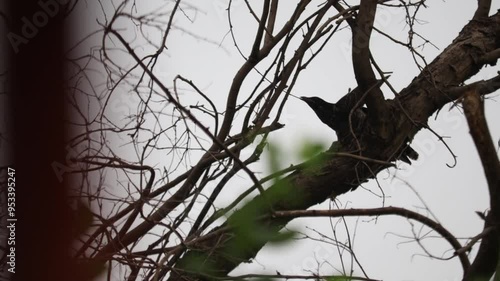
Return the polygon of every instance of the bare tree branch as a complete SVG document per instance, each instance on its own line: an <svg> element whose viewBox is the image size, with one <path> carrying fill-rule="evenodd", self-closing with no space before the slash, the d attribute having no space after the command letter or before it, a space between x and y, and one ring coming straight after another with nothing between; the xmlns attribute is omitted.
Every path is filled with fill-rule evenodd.
<svg viewBox="0 0 500 281"><path fill-rule="evenodd" d="M467 272L467 270L470 265L467 254L458 252L462 247L454 235L440 224L425 216L407 209L396 207L382 207L384 208L362 209L349 209L327 210L303 210L281 211L274 212L272 215L278 218L282 217L287 218L310 217L337 217L360 216L371 216L394 215L400 216L415 220L429 227L441 235L453 247L460 259L464 272Z"/></svg>
<svg viewBox="0 0 500 281"><path fill-rule="evenodd" d="M377 0L367 0L361 2L357 19L356 24L353 29L352 53L353 67L355 76L359 87L362 92L368 91L377 81L370 62L370 40L378 2ZM378 87L373 87L366 98L366 102L368 109L368 113L371 120L377 129L380 137L387 138L389 134L387 125L384 123L388 121L384 116L387 112L383 94Z"/></svg>
<svg viewBox="0 0 500 281"><path fill-rule="evenodd" d="M483 237L479 251L471 267L470 271L466 272L464 280L489 280L497 268L499 257L499 252L500 232L498 228L500 220L500 162L496 154L496 149L488 128L484 114L484 105L480 95L476 89L473 88L465 94L463 102L464 110L469 126L470 132L473 139L482 163L483 169L487 180L490 198L490 210L486 218L485 225L485 229L492 227L494 229Z"/></svg>
<svg viewBox="0 0 500 281"><path fill-rule="evenodd" d="M478 6L475 13L473 17L473 20L479 20L483 18L487 18L488 17L491 5L491 0L477 0L478 4Z"/></svg>

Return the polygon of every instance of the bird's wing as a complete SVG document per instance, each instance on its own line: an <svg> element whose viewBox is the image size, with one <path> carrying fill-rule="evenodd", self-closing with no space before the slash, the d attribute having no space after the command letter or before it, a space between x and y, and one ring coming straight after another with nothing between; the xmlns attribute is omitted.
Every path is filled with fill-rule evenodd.
<svg viewBox="0 0 500 281"><path fill-rule="evenodd" d="M347 111L349 112L358 102L363 96L365 93L365 91L361 90L360 87L356 87L355 89L345 95L336 103L338 110ZM377 80L376 85L374 86L379 87L383 84L383 80Z"/></svg>

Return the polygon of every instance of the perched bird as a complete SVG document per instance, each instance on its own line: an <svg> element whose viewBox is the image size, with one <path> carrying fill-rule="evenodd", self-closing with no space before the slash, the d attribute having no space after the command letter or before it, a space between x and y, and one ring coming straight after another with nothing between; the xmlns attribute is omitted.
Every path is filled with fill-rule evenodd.
<svg viewBox="0 0 500 281"><path fill-rule="evenodd" d="M323 123L324 123L337 132L339 138L345 134L345 133L350 131L350 125L354 125L356 127L364 121L367 114L367 108L362 107L354 109L351 116L351 124L349 121L349 116L352 110L364 96L366 92L357 87L345 95L335 104L329 103L318 97L300 97L300 99L306 102L313 110ZM381 79L376 81L372 87L380 87L385 81Z"/></svg>
<svg viewBox="0 0 500 281"><path fill-rule="evenodd" d="M322 122L324 123L334 130L336 130L335 122L334 122L337 109L335 104L329 103L318 97L306 97L303 96L299 98L308 104L313 110Z"/></svg>
<svg viewBox="0 0 500 281"><path fill-rule="evenodd" d="M367 108L363 107L354 109L351 115L351 111L357 101L357 98L355 94L348 98L349 93L336 103L338 104L329 103L318 97L300 97L300 99L307 103L315 113L321 121L335 131L340 142L342 143L352 137L352 131L356 133L363 129L363 126L367 116ZM408 141L407 140L396 157L400 160L411 165L410 159L414 160L418 160L418 153L409 146Z"/></svg>
<svg viewBox="0 0 500 281"><path fill-rule="evenodd" d="M351 123L349 121L349 117L351 109L341 106L327 102L318 97L300 97L300 99L307 103L315 113L321 121L335 131L340 141L350 133L351 125L352 125L355 130L364 122L366 115L366 108L355 109L351 117Z"/></svg>

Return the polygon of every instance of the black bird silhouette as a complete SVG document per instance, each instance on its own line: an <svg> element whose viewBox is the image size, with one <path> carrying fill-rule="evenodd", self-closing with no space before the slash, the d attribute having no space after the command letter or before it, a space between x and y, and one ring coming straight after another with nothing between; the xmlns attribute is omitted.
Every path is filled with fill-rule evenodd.
<svg viewBox="0 0 500 281"><path fill-rule="evenodd" d="M329 103L318 97L300 97L300 99L307 103L315 113L321 121L335 131L340 142L342 143L352 135L351 130L351 125L354 132L359 132L365 122L367 114L367 109L363 107L356 109L352 112L351 118L349 118L351 107L345 106L340 100L337 104Z"/></svg>
<svg viewBox="0 0 500 281"><path fill-rule="evenodd" d="M350 115L351 122L349 122L349 116L353 108L356 107L358 102L362 99L365 92L358 87L357 87L345 95L335 104L329 103L318 97L301 97L300 99L306 102L313 110L320 119L320 120L331 128L336 131L338 138L342 142L343 138L350 134L351 124L355 132L362 126L367 114L367 108L362 107L354 109L351 116ZM384 80L377 80L375 84L371 87L379 87L383 84Z"/></svg>
<svg viewBox="0 0 500 281"><path fill-rule="evenodd" d="M350 109L339 106L337 104L329 103L318 97L303 97L299 97L311 107L318 117L323 123L327 125L338 133L347 126L349 125L349 119ZM358 121L366 116L366 108L356 109L351 117L351 122L354 118L357 122Z"/></svg>
<svg viewBox="0 0 500 281"><path fill-rule="evenodd" d="M352 136L351 129L355 132L359 132L362 128L367 116L367 108L363 107L354 109L351 115L351 109L355 106L359 98L359 93L355 93L356 89L345 96L335 104L327 102L318 97L300 97L300 99L307 103L315 113L321 121L335 131L340 142L342 143L350 137L348 136ZM408 139L400 151L397 157L400 160L411 165L410 159L417 160L419 156L417 152L408 145Z"/></svg>

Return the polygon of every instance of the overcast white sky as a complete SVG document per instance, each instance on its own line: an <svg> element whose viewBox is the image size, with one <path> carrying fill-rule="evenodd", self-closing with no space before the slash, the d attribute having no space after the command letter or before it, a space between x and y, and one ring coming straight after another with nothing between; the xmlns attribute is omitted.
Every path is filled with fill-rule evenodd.
<svg viewBox="0 0 500 281"><path fill-rule="evenodd" d="M445 164L453 164L453 157L434 135L422 130L411 145L420 153L420 159L411 166L398 162L398 170L382 171L377 179L385 192L385 206L400 206L413 210L420 210L424 205L413 191L393 175L411 184L438 220L457 237L470 237L480 232L484 224L474 212L487 209L488 194L483 172L464 117L460 109L445 107L436 119L432 118L428 124L443 136L450 147L458 157L456 167L450 169ZM157 72L170 87L177 73L191 79L222 109L233 76L243 61L229 36L225 0L190 1L199 11L186 11L192 22L179 14L175 24L180 30L174 31L169 38L168 52ZM366 218L346 220L351 236L355 233L354 251L370 278L387 280L461 280L462 270L458 259L443 261L428 258L412 239L412 226L407 220L397 217L382 217L377 220ZM350 30L346 29L333 39L318 58L303 73L292 93L298 96L317 96L335 103L348 89L356 86L350 63ZM300 240L282 247L264 247L253 263L241 265L232 274L259 273L305 274L302 270L316 271L319 265L323 274L338 274L337 270L342 268L337 250L334 246L309 240ZM319 142L328 147L335 138L335 133L319 121L303 101L291 98L288 102L281 120L285 127L272 135L271 141L279 145L283 153L282 166L297 164L299 160L295 151L308 141ZM461 1L428 1L428 8L419 14L422 24L417 26L417 31L440 49L428 45L422 50L429 62L454 39L473 14L477 2L473 0ZM384 70L393 72L390 80L397 90L403 89L419 72L406 49L395 45L375 34L371 43L373 55ZM233 23L237 41L244 52L250 49L256 25L241 0L235 0L233 4ZM383 206L379 188L373 180L361 188L337 198L343 206L365 208ZM376 26L404 41L406 37L403 10L378 10ZM292 221L288 226L315 236L309 229L314 229L332 237L331 222L325 218L309 218ZM500 139L500 129L494 122L500 119L498 93L494 93L486 103L487 117L494 140ZM451 255L450 247L441 239L430 238L422 241L433 255L447 257ZM295 1L280 1L281 23L295 6ZM499 67L490 67L481 71L473 80L487 79L495 75ZM215 203L222 207L239 193L235 191ZM250 183L243 178L238 178L233 182L245 189ZM145 3L139 1L139 9L149 9L158 1ZM252 166L253 171L267 172L264 160L261 166ZM313 208L319 209L332 208L332 202L328 201ZM429 231L415 223L413 229L419 233ZM492 12L500 8L500 1L493 0ZM345 237L342 227L338 227L339 237ZM355 275L362 276L361 271L355 266ZM250 91L252 86L249 82L243 90ZM185 31L198 35L199 39L189 35ZM185 96L185 101L190 103L190 96Z"/></svg>

